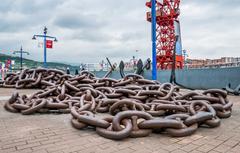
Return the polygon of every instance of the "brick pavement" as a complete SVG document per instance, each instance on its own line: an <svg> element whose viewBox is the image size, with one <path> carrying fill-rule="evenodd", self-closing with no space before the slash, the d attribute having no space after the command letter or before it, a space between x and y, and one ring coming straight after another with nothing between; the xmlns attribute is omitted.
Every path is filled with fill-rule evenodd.
<svg viewBox="0 0 240 153"><path fill-rule="evenodd" d="M0 101L0 153L28 153L32 152L37 153L66 153L70 152L77 153L129 153L133 152L144 153L185 153L189 152L194 153L203 153L207 152L212 153L222 153L226 152L231 153L240 153L240 97L235 97L231 96L230 99L234 102L233 115L230 119L222 120L222 124L219 128L211 129L201 128L192 136L181 138L172 138L166 135L160 134L152 134L148 137L135 139L131 138L120 141L114 141L103 138L99 136L92 130L79 131L71 127L70 122L70 114L61 115L57 114L52 114L24 116L23 115L10 113L4 110L2 106L3 106L4 101ZM8 96L12 89L0 89L0 96ZM30 93L33 91L27 90L22 91L22 93Z"/></svg>

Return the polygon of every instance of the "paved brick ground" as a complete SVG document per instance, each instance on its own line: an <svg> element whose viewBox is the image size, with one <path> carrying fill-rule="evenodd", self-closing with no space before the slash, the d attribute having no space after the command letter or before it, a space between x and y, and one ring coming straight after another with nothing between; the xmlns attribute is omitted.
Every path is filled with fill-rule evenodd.
<svg viewBox="0 0 240 153"><path fill-rule="evenodd" d="M184 153L188 152L195 153L209 152L210 153L221 153L225 152L232 153L240 153L240 97L235 97L231 96L230 99L234 102L233 115L230 119L222 120L222 124L219 128L211 129L201 128L192 136L181 138L171 138L166 135L162 135L152 134L148 137L135 139L131 138L121 141L114 141L103 138L99 136L92 130L79 131L72 128L69 122L71 118L69 114L63 115L52 114L42 115L23 116L19 114L13 114L5 111L2 106L4 102L3 97L9 96L14 89L0 89L0 153L27 153L31 152L38 153L50 153L54 152L59 153L73 152L86 153L108 153L112 152L117 153L129 153L133 152L150 153L150 152L157 153ZM21 93L29 94L33 91L25 90Z"/></svg>

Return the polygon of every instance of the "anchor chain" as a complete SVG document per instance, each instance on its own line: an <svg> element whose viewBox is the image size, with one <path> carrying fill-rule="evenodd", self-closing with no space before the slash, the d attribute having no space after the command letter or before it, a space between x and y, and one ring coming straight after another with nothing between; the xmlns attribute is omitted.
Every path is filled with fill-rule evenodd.
<svg viewBox="0 0 240 153"><path fill-rule="evenodd" d="M199 127L205 127L212 128L220 126L222 119L231 117L233 103L227 99L227 92L216 89L212 89L201 92L192 91L190 92L182 92L179 87L169 83L162 83L145 79L141 75L129 74L119 80L108 78L98 78L92 73L85 71L76 76L69 75L59 70L45 69L27 69L19 73L12 73L7 75L6 80L2 83L2 87L29 88L40 88L41 90L29 96L23 95L19 95L18 92L14 92L11 97L4 105L6 110L15 113L20 113L24 115L28 115L38 113L70 113L72 117L71 122L72 126L77 129L83 130L89 127L95 129L97 134L106 138L119 140L131 137L135 138L148 136L152 133L160 133L175 137L181 137L190 135L197 131ZM100 115L102 113L105 115Z"/></svg>

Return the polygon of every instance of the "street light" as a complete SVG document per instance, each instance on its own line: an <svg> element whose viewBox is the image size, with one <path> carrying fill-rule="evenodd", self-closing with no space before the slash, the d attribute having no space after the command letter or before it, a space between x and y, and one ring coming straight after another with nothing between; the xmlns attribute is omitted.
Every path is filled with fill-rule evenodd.
<svg viewBox="0 0 240 153"><path fill-rule="evenodd" d="M47 43L47 38L50 39L54 40L54 42L57 42L58 41L56 37L50 36L47 35L47 30L49 30L45 27L44 26L43 35L34 35L32 39L32 40L36 40L37 37L45 39L44 40L44 66L46 69L47 65L47 48L46 41Z"/></svg>
<svg viewBox="0 0 240 153"><path fill-rule="evenodd" d="M58 42L57 37L56 39L55 37L54 42Z"/></svg>
<svg viewBox="0 0 240 153"><path fill-rule="evenodd" d="M32 39L32 40L36 40L36 36L34 35Z"/></svg>
<svg viewBox="0 0 240 153"><path fill-rule="evenodd" d="M20 54L20 68L22 71L23 63L23 54L31 55L30 54L30 53L26 51L23 51L22 45L19 51L14 51L13 54Z"/></svg>

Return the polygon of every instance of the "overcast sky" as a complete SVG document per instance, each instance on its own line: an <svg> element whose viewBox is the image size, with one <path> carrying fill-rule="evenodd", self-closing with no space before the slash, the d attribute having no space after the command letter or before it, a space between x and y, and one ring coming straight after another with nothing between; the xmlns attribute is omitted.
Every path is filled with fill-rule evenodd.
<svg viewBox="0 0 240 153"><path fill-rule="evenodd" d="M145 14L148 9L145 6L146 0L84 0L1 0L0 5L0 53L10 53L10 50L18 50L22 44L25 50L32 54L28 58L41 61L43 60L43 49L38 47L38 42L43 41L39 39L38 41L31 40L33 34L42 34L43 27L47 26L49 30L49 35L56 36L59 41L54 44L54 49L48 49L48 61L53 61L75 63L79 63L83 62L92 63L98 62L106 57L118 61L122 59L127 61L134 55L140 58L145 59L151 56L151 25L146 20ZM240 56L240 23L239 19L240 13L240 0L182 0L181 7L181 15L180 19L182 34L183 48L187 50L190 58L217 58L225 56ZM136 54L135 50L140 50Z"/></svg>

